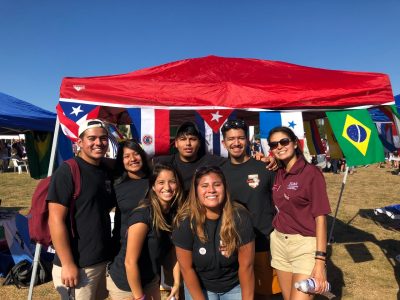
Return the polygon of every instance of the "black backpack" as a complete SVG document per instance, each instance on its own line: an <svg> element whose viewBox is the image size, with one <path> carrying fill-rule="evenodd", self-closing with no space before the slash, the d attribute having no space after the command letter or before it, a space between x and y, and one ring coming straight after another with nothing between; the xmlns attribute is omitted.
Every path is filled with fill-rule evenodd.
<svg viewBox="0 0 400 300"><path fill-rule="evenodd" d="M14 265L7 275L2 285L9 285L13 284L19 288L24 287L29 287L33 268L33 265L27 260L23 260L18 263ZM51 264L48 266L39 261L34 285L41 284L47 282L51 280L51 269L50 271Z"/></svg>

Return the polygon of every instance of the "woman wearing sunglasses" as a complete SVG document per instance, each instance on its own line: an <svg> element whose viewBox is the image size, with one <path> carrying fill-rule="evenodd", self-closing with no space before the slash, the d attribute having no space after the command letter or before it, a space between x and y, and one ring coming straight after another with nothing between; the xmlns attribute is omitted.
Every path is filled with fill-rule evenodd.
<svg viewBox="0 0 400 300"><path fill-rule="evenodd" d="M298 138L289 127L276 127L269 132L268 141L270 149L280 165L279 169L276 175L273 190L273 199L277 212L273 221L274 230L271 234L271 252L272 260L271 264L276 270L284 299L312 299L313 295L303 293L294 288L294 283L312 277L316 280L316 293L323 293L327 287L326 272L326 261L327 233L326 215L331 212L324 178L320 170L306 161L303 157Z"/></svg>
<svg viewBox="0 0 400 300"><path fill-rule="evenodd" d="M179 210L176 220L176 225L173 231L173 238L179 263L185 284L185 300L193 299L198 300L224 300L254 299L254 274L253 270L254 252L254 236L253 227L248 213L245 208L232 202L228 193L225 178L221 170L217 167L202 167L196 171L193 178L188 198L183 207Z"/></svg>

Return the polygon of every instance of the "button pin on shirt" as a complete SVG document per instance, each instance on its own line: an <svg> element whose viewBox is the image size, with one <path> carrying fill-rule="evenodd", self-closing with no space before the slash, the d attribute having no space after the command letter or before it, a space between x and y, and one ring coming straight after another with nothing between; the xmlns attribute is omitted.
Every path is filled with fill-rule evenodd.
<svg viewBox="0 0 400 300"><path fill-rule="evenodd" d="M202 255L205 255L207 251L205 251L207 250L203 247L199 249L199 253Z"/></svg>

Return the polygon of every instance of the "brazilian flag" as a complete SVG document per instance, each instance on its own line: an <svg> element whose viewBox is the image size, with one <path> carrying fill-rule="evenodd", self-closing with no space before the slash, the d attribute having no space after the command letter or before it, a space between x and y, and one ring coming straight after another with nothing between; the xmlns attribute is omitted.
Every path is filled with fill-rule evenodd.
<svg viewBox="0 0 400 300"><path fill-rule="evenodd" d="M326 114L330 123L334 134L345 156L348 166L353 166L370 164L378 162L383 162L385 159L383 146L379 138L377 130L367 110L365 109L358 110L350 110L326 112Z"/></svg>

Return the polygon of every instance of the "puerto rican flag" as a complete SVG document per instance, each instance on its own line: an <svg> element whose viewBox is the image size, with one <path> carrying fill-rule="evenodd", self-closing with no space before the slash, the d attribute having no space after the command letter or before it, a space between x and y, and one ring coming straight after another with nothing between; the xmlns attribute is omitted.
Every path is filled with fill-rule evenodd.
<svg viewBox="0 0 400 300"><path fill-rule="evenodd" d="M166 110L146 108L129 108L127 110L131 118L132 124L131 123L132 137L138 141L149 156L169 154L170 142L170 111Z"/></svg>
<svg viewBox="0 0 400 300"><path fill-rule="evenodd" d="M226 110L202 110L196 111L195 118L196 123L198 127L203 140L202 139L203 144L207 153L221 156L228 157L228 153L226 149L222 146L222 141L223 137L220 130L222 126L228 118L234 118L235 116L234 110L228 109Z"/></svg>
<svg viewBox="0 0 400 300"><path fill-rule="evenodd" d="M70 102L60 101L56 108L61 127L64 134L75 143L78 139L78 132L80 124L86 120L90 119L94 119L98 118L100 107L101 106L95 105L76 103Z"/></svg>
<svg viewBox="0 0 400 300"><path fill-rule="evenodd" d="M288 112L273 111L269 112L259 112L260 135L262 143L263 148L269 150L267 139L269 133L274 127L283 126L291 128L299 140L302 147L304 143L304 130L302 114L301 112Z"/></svg>

